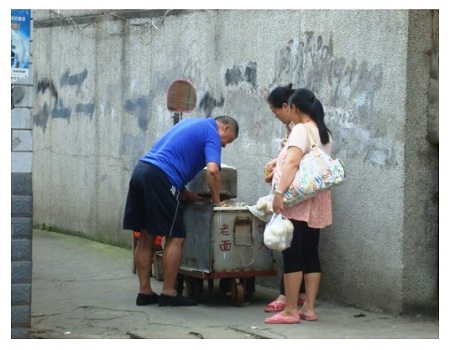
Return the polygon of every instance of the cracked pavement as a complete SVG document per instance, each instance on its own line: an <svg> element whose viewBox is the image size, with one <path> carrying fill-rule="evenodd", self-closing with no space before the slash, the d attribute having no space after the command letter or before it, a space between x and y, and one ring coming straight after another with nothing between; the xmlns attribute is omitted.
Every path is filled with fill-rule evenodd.
<svg viewBox="0 0 450 350"><path fill-rule="evenodd" d="M422 339L439 340L439 320L400 317L317 301L318 322L303 321L295 325L270 325L263 323L268 314L263 311L264 306L278 295L276 290L258 285L250 301L239 307L233 305L231 299L219 291L218 281L214 281L214 288L210 291L206 282L202 296L202 301L198 306L182 307L136 306L137 278L132 272L132 259L130 250L120 248L77 237L34 229L33 244L32 320L32 338L37 339ZM152 286L157 293L161 292L162 282L152 278Z"/></svg>

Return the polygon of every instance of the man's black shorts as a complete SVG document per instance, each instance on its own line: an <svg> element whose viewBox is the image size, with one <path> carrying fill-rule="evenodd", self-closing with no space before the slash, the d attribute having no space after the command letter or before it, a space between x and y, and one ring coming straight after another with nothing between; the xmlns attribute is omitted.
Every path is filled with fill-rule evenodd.
<svg viewBox="0 0 450 350"><path fill-rule="evenodd" d="M186 232L184 222L182 206L178 200L179 190L171 184L166 175L161 169L154 165L143 161L139 161L132 174L129 184L129 188L126 203L123 224L123 228L135 231L139 231L146 228L149 234L170 237L186 237Z"/></svg>

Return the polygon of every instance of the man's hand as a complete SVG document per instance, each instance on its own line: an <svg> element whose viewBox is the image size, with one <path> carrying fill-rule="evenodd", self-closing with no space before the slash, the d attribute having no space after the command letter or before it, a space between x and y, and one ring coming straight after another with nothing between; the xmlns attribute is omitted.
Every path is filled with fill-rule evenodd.
<svg viewBox="0 0 450 350"><path fill-rule="evenodd" d="M200 200L201 198L196 192L190 191L185 188L180 192L179 199L181 201L185 201L192 202Z"/></svg>
<svg viewBox="0 0 450 350"><path fill-rule="evenodd" d="M217 163L213 162L209 162L207 163L206 172L206 181L211 194L211 199L213 203L220 203L221 183L220 169Z"/></svg>

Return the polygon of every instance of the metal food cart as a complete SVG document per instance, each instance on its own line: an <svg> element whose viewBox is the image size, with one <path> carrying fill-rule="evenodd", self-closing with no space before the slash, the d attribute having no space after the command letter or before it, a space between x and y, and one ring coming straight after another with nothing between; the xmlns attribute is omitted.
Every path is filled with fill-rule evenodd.
<svg viewBox="0 0 450 350"><path fill-rule="evenodd" d="M214 207L211 202L189 202L184 204L184 215L187 234L184 245L177 289L181 293L185 285L188 296L200 300L203 290L204 280L208 281L209 289L213 288L214 279L220 279L219 290L230 296L235 305L241 305L250 299L255 290L255 278L259 276L273 276L277 274L273 267L273 252L264 245L263 233L266 224L251 213L247 206L238 204L234 206L232 201L230 205ZM221 199L227 199L236 197L237 177L237 169L222 165L222 182ZM201 172L185 187L202 195L208 195L209 191L206 185L205 174Z"/></svg>

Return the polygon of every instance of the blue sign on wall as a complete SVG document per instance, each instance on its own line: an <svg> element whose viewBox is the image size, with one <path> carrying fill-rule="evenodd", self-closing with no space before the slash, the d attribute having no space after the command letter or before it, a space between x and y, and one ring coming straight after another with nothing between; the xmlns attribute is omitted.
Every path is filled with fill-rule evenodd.
<svg viewBox="0 0 450 350"><path fill-rule="evenodd" d="M11 80L14 81L23 77L27 77L29 72L31 26L31 10L12 10L11 11Z"/></svg>

